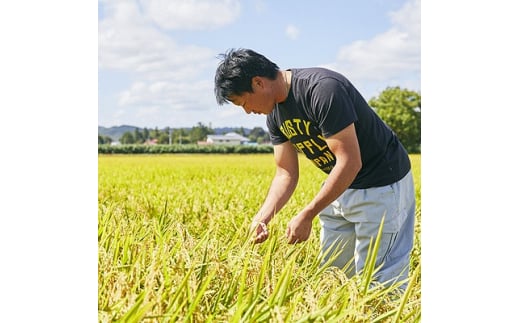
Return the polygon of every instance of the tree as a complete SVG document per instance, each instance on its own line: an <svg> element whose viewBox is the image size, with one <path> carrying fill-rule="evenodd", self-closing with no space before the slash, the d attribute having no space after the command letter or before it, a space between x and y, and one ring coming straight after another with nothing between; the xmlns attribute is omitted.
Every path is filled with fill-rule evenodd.
<svg viewBox="0 0 520 323"><path fill-rule="evenodd" d="M173 143L170 141L172 140L170 132L171 132L170 127L167 127L162 131L161 132L157 131L157 135L153 138L157 139L159 144L169 144Z"/></svg>
<svg viewBox="0 0 520 323"><path fill-rule="evenodd" d="M136 142L134 135L132 132L127 131L121 136L120 140L121 144L135 144Z"/></svg>
<svg viewBox="0 0 520 323"><path fill-rule="evenodd" d="M143 138L145 141L150 139L150 134L149 130L145 127L143 130Z"/></svg>
<svg viewBox="0 0 520 323"><path fill-rule="evenodd" d="M240 127L240 128L235 130L236 133L242 136L245 136L245 131L244 127Z"/></svg>
<svg viewBox="0 0 520 323"><path fill-rule="evenodd" d="M409 153L416 153L420 152L421 144L421 97L420 93L398 87L387 87L384 91L380 93L378 97L371 98L368 103L388 126L395 132Z"/></svg>
<svg viewBox="0 0 520 323"><path fill-rule="evenodd" d="M251 131L249 135L249 139L254 142L256 142L260 144L269 141L269 135L263 128L259 127L254 127Z"/></svg>
<svg viewBox="0 0 520 323"><path fill-rule="evenodd" d="M112 142L112 138L108 136L100 135L98 135L98 144L110 144Z"/></svg>
<svg viewBox="0 0 520 323"><path fill-rule="evenodd" d="M172 144L186 144L190 143L189 138L189 131L187 132L182 128L172 129Z"/></svg>
<svg viewBox="0 0 520 323"><path fill-rule="evenodd" d="M158 127L154 127L156 128L150 132L152 133L150 135L152 139L157 139L159 138L161 133L160 132L158 129Z"/></svg>
<svg viewBox="0 0 520 323"><path fill-rule="evenodd" d="M170 137L168 133L164 132L162 132L159 136L154 139L157 139L159 144L170 144Z"/></svg>
<svg viewBox="0 0 520 323"><path fill-rule="evenodd" d="M206 126L200 122L198 122L198 126L192 127L192 129L190 133L190 139L192 143L197 143L197 141L201 141L205 140L208 134L213 134L214 132L212 129Z"/></svg>

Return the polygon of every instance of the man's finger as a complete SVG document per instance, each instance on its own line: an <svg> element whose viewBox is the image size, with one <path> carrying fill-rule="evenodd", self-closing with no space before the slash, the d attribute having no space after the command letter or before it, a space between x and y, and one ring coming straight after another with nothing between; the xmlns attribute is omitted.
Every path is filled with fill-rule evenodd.
<svg viewBox="0 0 520 323"><path fill-rule="evenodd" d="M298 240L295 235L294 236L289 228L288 227L286 234L288 241L289 244L292 244L297 243Z"/></svg>
<svg viewBox="0 0 520 323"><path fill-rule="evenodd" d="M263 234L259 235L254 238L254 243L256 244L264 242L267 238L267 236Z"/></svg>
<svg viewBox="0 0 520 323"><path fill-rule="evenodd" d="M251 225L251 229L257 231L257 230L259 226L262 230L262 232L268 232L268 230L267 225L263 222L256 222L256 221Z"/></svg>
<svg viewBox="0 0 520 323"><path fill-rule="evenodd" d="M255 234L254 240L253 238L254 243L259 243L263 242L268 238L269 232L267 226L264 222L254 222L252 225L253 230ZM258 232L259 227L260 228L260 232Z"/></svg>

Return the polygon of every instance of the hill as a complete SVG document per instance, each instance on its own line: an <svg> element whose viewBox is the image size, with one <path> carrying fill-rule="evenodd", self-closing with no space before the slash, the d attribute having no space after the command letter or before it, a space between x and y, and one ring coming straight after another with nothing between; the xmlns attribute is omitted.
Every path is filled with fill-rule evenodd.
<svg viewBox="0 0 520 323"><path fill-rule="evenodd" d="M134 132L137 127L133 126L125 125L121 125L123 126L116 126L108 128L100 126L98 126L98 135L107 136L113 139L114 140L119 140L124 133L130 131L130 132Z"/></svg>

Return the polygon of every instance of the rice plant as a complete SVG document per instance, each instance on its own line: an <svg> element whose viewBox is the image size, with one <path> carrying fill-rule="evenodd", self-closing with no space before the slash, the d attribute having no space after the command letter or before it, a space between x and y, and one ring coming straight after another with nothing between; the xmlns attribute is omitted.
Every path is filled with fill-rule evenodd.
<svg viewBox="0 0 520 323"><path fill-rule="evenodd" d="M284 235L287 222L319 189L326 176L303 158L300 163L302 170L299 184L291 200L270 224L270 238L261 245L252 244L249 230L250 220L262 203L274 172L272 155L225 155L99 155L98 162L98 316L100 322L418 322L421 316L420 233L420 155L411 155L416 188L417 204L416 235L407 290L402 292L398 285L386 286L375 283L371 278L377 270L374 265L350 279L338 268L320 266L319 251L319 222L316 217L311 236L304 244L288 245Z"/></svg>

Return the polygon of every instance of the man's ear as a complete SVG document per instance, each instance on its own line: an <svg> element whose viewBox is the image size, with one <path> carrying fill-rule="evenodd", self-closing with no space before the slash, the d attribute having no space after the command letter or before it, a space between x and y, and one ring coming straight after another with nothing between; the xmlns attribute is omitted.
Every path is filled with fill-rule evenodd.
<svg viewBox="0 0 520 323"><path fill-rule="evenodd" d="M256 76L252 78L251 84L253 91L254 92L256 88L263 88L264 86L264 81L261 77L257 76Z"/></svg>

